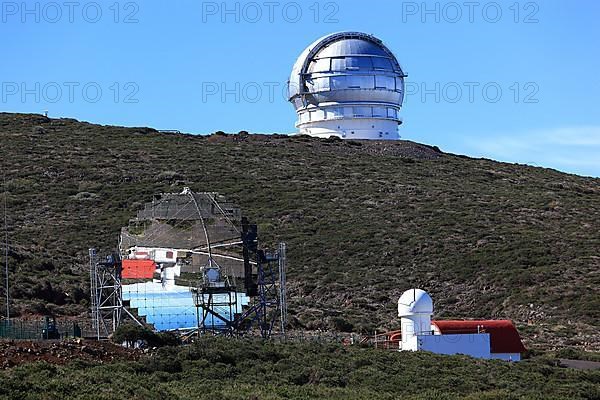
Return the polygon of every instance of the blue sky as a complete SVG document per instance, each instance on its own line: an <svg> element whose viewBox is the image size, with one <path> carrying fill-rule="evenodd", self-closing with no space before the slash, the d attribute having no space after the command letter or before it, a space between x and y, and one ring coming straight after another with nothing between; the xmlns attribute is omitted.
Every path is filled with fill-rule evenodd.
<svg viewBox="0 0 600 400"><path fill-rule="evenodd" d="M221 130L229 132L294 133L295 111L285 98L284 87L293 63L306 46L324 34L345 30L363 31L380 37L393 50L409 76L400 132L404 139L436 145L448 152L554 168L579 175L600 176L600 59L598 43L600 36L600 1L509 1L437 2L377 0L365 1L269 1L247 2L223 1L109 1L90 2L6 1L0 2L0 82L0 110L14 112L49 112L50 117L70 117L102 124L145 126L202 134Z"/></svg>

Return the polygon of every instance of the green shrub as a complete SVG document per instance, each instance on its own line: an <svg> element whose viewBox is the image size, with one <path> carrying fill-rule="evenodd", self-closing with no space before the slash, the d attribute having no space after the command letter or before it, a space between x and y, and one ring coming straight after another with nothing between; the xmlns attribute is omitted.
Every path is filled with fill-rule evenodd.
<svg viewBox="0 0 600 400"><path fill-rule="evenodd" d="M115 343L120 344L124 344L128 347L135 347L137 342L145 342L149 344L156 341L156 335L148 328L132 323L127 323L119 326L111 336L111 340Z"/></svg>

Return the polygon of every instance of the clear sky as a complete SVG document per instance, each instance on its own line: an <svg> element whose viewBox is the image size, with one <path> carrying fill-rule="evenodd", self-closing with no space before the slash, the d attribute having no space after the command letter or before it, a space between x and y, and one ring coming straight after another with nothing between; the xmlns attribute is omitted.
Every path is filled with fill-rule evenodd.
<svg viewBox="0 0 600 400"><path fill-rule="evenodd" d="M381 38L396 55L407 73L407 92L400 135L406 139L440 146L444 151L553 168L582 175L600 177L600 2L592 0L566 1L429 1L356 0L260 1L254 2L181 0L167 1L4 1L0 2L0 110L12 112L48 112L50 117L70 117L102 124L145 126L202 134L220 130L228 132L293 133L296 114L285 98L285 84L292 66L301 51L315 39L332 32L350 30L369 32Z"/></svg>

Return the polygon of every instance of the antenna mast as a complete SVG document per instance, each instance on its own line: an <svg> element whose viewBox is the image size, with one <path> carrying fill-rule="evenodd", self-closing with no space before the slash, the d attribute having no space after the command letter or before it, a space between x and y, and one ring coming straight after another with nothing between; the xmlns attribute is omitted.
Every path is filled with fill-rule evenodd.
<svg viewBox="0 0 600 400"><path fill-rule="evenodd" d="M8 240L8 234L7 211L7 199L8 191L6 185L6 178L7 177L3 176L4 190L4 216L5 238L5 281L6 303L6 319L9 320L10 318L10 306L9 283L9 270L8 255L9 251Z"/></svg>

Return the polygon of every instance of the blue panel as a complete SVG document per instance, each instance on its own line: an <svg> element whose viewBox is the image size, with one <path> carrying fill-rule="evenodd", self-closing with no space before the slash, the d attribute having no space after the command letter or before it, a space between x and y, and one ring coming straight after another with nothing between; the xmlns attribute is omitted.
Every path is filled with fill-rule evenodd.
<svg viewBox="0 0 600 400"><path fill-rule="evenodd" d="M194 304L194 298L188 287L177 286L163 287L161 283L153 282L148 282L123 286L123 300L129 300L131 308L137 309L138 315L146 318L147 322L153 325L157 331L192 328L197 326L196 308ZM243 293L237 293L237 304L234 308L234 312L242 312L242 307L248 304L249 298ZM223 326L224 322L209 315L206 321L206 326ZM215 311L230 320L234 317L229 314L229 307L215 307ZM218 295L213 297L215 302L224 301L227 295Z"/></svg>

